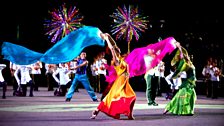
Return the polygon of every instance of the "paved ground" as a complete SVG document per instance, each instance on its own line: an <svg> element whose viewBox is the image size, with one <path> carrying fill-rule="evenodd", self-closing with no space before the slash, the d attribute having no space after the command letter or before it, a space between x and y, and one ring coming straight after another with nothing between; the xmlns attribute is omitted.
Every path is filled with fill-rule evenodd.
<svg viewBox="0 0 224 126"><path fill-rule="evenodd" d="M169 101L165 100L164 97L157 97L156 100L159 104L159 106L147 106L145 96L145 92L136 92L137 98L136 103L134 107L134 112L135 120L127 120L125 116L120 120L116 120L109 117L102 113L99 114L95 120L88 119L91 115L92 110L100 103L98 102L92 102L86 91L84 89L80 89L79 88L80 92L75 94L71 102L65 102L65 97L57 97L53 96L53 91L47 91L46 87L41 87L39 90L34 92L35 97L18 97L12 96L12 91L11 87L8 87L6 99L0 99L0 126L105 126L103 125L110 126L224 126L224 98L212 99L207 98L201 95L197 99L195 111L195 115L191 116L177 116L169 114L165 115L162 114L165 106ZM96 93L100 99L101 94ZM0 93L2 93L2 89L0 89Z"/></svg>

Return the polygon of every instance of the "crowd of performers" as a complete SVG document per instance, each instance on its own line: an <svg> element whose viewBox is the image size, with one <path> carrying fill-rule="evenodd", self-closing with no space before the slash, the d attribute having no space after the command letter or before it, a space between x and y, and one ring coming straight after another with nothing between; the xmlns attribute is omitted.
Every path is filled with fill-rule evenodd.
<svg viewBox="0 0 224 126"><path fill-rule="evenodd" d="M125 115L129 119L134 120L133 111L136 99L136 95L129 82L130 78L143 75L146 82L146 97L148 105L158 105L155 101L156 95L161 95L158 84L161 79L157 78L164 78L170 85L173 95L170 95L168 90L166 99L171 99L164 109L164 115L168 112L179 115L194 115L194 106L197 99L195 89L196 81L195 68L188 54L187 50L182 47L173 37L169 37L156 43L150 44L144 47L134 49L133 51L128 54L122 54L116 43L110 35L106 33L102 33L99 29L89 26L85 26L68 35L51 48L45 54L38 53L20 46L5 41L2 46L2 52L3 58L10 61L10 68L12 77L15 77L17 84L13 86L14 91L13 95L20 96L26 96L27 86L30 86L30 91L29 96L34 97L33 90L38 91L38 87L40 84L39 80L43 62L45 65L48 91L52 91L55 83L57 84L57 88L54 93L55 96L65 96L65 101L69 102L77 89L80 82L86 90L93 102L98 102L96 92L103 94L96 109L92 111L91 119L95 119L100 111L115 119L120 119L121 114ZM110 51L106 55L111 55L111 59L106 59L105 56L105 52L101 53L96 57L94 57L94 62L90 64L89 63L86 58L87 54L81 50L90 45L96 45L108 47ZM168 76L164 76L165 65L162 59L168 54L170 54L175 51L175 55L172 59L171 64L172 68L171 72ZM6 84L1 74L1 86L3 86L3 98L5 98ZM92 76L88 76L87 70L88 66L91 68ZM0 65L1 70L5 68L6 65Z"/></svg>
<svg viewBox="0 0 224 126"><path fill-rule="evenodd" d="M28 86L30 86L30 94L29 96L33 97L33 91L39 91L34 89L38 89L42 82L46 82L48 89L48 91L54 91L54 95L57 96L65 96L67 92L67 90L71 85L74 78L75 80L75 74L87 74L86 71L88 64L84 65L86 66L85 70L83 67L79 69L75 68L78 67L76 66L81 64L80 62L83 57L87 53L83 52L82 52L80 56L76 57L75 59L71 61L66 63L52 64L45 64L41 62L39 61L33 64L29 65L20 65L10 62L9 65L10 71L11 73L10 82L13 86L13 95L16 96L26 96L27 85ZM90 76L90 80L93 85L94 89L94 92L101 93L102 93L103 89L103 86L106 86L105 82L105 76L101 77L99 73L103 73L103 75L106 75L106 70L104 65L105 64L101 62L102 58L98 58L90 67L91 67L93 76ZM5 67L6 69L6 64L1 64L0 68L1 68L2 71ZM1 71L1 82L5 81L3 77ZM78 87L75 87L75 92L78 92ZM43 71L45 73L43 73L45 77L41 76ZM97 74L96 78L92 78L96 76ZM40 76L35 76L35 75L39 75ZM106 62L105 60L104 58L104 62ZM100 78L104 78L104 79L100 79ZM104 83L103 81L99 80L104 80Z"/></svg>
<svg viewBox="0 0 224 126"><path fill-rule="evenodd" d="M218 60L216 58L210 57L207 60L207 61L204 67L203 66L202 74L204 78L204 81L206 85L206 96L209 98L215 99L218 98L219 91L218 90L218 89L220 85L221 77L223 77L223 76L222 72L221 72L223 68L219 67L223 65L218 65Z"/></svg>

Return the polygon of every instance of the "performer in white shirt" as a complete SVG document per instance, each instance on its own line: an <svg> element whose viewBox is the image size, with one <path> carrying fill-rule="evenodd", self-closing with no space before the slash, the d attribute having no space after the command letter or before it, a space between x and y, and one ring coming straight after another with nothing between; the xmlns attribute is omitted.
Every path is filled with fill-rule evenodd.
<svg viewBox="0 0 224 126"><path fill-rule="evenodd" d="M70 72L68 68L68 65L65 63L61 63L60 65L59 63L59 68L55 71L54 71L52 75L55 80L58 84L59 88L58 86L58 89L55 90L54 95L57 96L65 96L65 95L67 91L67 85L71 80L69 77ZM57 76L59 73L59 79Z"/></svg>
<svg viewBox="0 0 224 126"><path fill-rule="evenodd" d="M156 80L157 84L156 91L156 96L162 96L161 86L162 80L161 82L162 78L164 78L165 65L163 64L166 64L162 61L160 61L160 63L154 68L155 72L155 78L157 81Z"/></svg>
<svg viewBox="0 0 224 126"><path fill-rule="evenodd" d="M145 74L144 78L146 82L146 96L148 104L149 105L157 106L159 105L155 102L156 94L156 90L158 83L158 79L155 75L155 69L156 67L155 66L154 68L147 70ZM145 62L146 68L149 68L151 63L155 56L154 51L152 50L148 50L148 54L144 56L144 60Z"/></svg>
<svg viewBox="0 0 224 126"><path fill-rule="evenodd" d="M15 78L14 74L17 68L17 65L14 63L10 62L9 67L10 67L10 71L11 75L10 78L11 82L10 80L11 85L13 85L13 96L15 96L16 91L17 93L18 85Z"/></svg>
<svg viewBox="0 0 224 126"><path fill-rule="evenodd" d="M4 79L3 75L2 74L2 70L7 66L4 64L0 64L0 87L3 87L3 93L2 98L5 99L6 97L5 93L6 93L7 84L5 80Z"/></svg>
<svg viewBox="0 0 224 126"><path fill-rule="evenodd" d="M97 60L97 56L96 58L95 56L94 61L91 65L90 67L92 75L91 77L90 75L91 79L91 84L93 85L94 91L95 92L99 93L100 92L99 89L99 82L98 71L96 65L98 61Z"/></svg>
<svg viewBox="0 0 224 126"><path fill-rule="evenodd" d="M210 71L211 79L211 84L212 82L211 89L211 97L212 99L216 99L218 98L219 90L219 86L221 73L220 69L217 65L217 62L215 61L212 62L212 67Z"/></svg>
<svg viewBox="0 0 224 126"><path fill-rule="evenodd" d="M45 64L46 73L45 73L47 85L48 87L48 91L53 91L54 89L54 85L55 87L56 83L52 75L55 70L56 72L57 66L56 64Z"/></svg>
<svg viewBox="0 0 224 126"><path fill-rule="evenodd" d="M104 57L105 53L104 55L104 52L102 52L99 57L98 62L96 62L96 66L99 78L100 93L103 93L107 86L107 82L104 80L106 80L105 75L106 77L106 71L105 64L107 64L107 61ZM102 101L102 98L101 99Z"/></svg>
<svg viewBox="0 0 224 126"><path fill-rule="evenodd" d="M212 67L213 63L212 65L213 59L212 57L211 57L207 59L207 62L205 66L203 67L202 74L204 78L204 82L206 86L206 95L207 97L211 97L212 92L212 88L211 73L210 75L211 72L209 71L212 71L213 65Z"/></svg>
<svg viewBox="0 0 224 126"><path fill-rule="evenodd" d="M17 96L26 96L27 89L27 85L31 86L30 87L30 92L29 96L32 97L33 97L33 87L34 85L32 80L30 76L31 65L18 65L18 69L15 71L14 75L19 86L18 86L19 88L17 92L16 93ZM20 92L20 88L22 88L22 92ZM18 76L19 74L20 72L20 77Z"/></svg>
<svg viewBox="0 0 224 126"><path fill-rule="evenodd" d="M34 83L34 91L38 91L38 87L39 87L42 81L41 71L42 67L42 62L38 61L37 62L31 65L32 70L31 71L31 76Z"/></svg>
<svg viewBox="0 0 224 126"><path fill-rule="evenodd" d="M179 88L179 87L182 83L182 79L186 78L184 79L186 79L187 75L185 71L181 72L179 77L174 79L172 77L174 73L175 69L174 67L174 71L171 70L169 75L166 76L165 79L170 86L171 92L172 90L172 95L170 95L167 91L166 99L170 99L171 101L172 97L174 97L177 92L178 92Z"/></svg>

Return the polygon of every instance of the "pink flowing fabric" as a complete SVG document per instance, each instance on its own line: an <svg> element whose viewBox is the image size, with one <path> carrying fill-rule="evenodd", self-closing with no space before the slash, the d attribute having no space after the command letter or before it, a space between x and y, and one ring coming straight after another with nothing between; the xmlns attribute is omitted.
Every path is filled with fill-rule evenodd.
<svg viewBox="0 0 224 126"><path fill-rule="evenodd" d="M148 53L148 49L154 50L154 52L156 52L160 50L161 51L158 56L157 54L155 57L152 61L149 68L147 69L150 69L156 66L163 59L166 54L170 54L176 47L175 44L176 40L172 37L169 37L165 39L153 44L149 44L148 46L134 49L126 58L125 61L128 63L129 67L130 77L139 76L146 73L147 70L145 64L144 60L144 56Z"/></svg>
<svg viewBox="0 0 224 126"><path fill-rule="evenodd" d="M146 73L147 69L150 69L156 66L163 59L166 54L170 54L176 47L175 44L176 40L172 37L169 37L165 39L153 44L149 44L148 46L134 49L125 59L125 60L129 67L129 71L130 77L138 76L142 75ZM149 68L146 68L145 64L144 57L148 53L148 49L154 50L154 52L157 52L159 50L161 51L158 56L157 54L154 59L153 59ZM117 75L116 76L116 72L113 67L114 66L107 66L108 73L109 73L107 77L106 75L106 81L110 83L114 81Z"/></svg>

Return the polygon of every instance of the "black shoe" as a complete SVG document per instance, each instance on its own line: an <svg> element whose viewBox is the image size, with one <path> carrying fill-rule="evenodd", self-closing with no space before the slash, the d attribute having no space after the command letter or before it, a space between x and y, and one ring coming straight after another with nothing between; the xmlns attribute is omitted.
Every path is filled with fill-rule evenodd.
<svg viewBox="0 0 224 126"><path fill-rule="evenodd" d="M162 94L158 94L155 96L162 96Z"/></svg>
<svg viewBox="0 0 224 126"><path fill-rule="evenodd" d="M58 92L57 89L54 91L54 96L56 96Z"/></svg>
<svg viewBox="0 0 224 126"><path fill-rule="evenodd" d="M23 93L19 91L17 92L15 92L15 96L23 96Z"/></svg>
<svg viewBox="0 0 224 126"><path fill-rule="evenodd" d="M65 102L70 102L71 100L71 98L66 98Z"/></svg>
<svg viewBox="0 0 224 126"><path fill-rule="evenodd" d="M2 99L6 99L6 96L2 96Z"/></svg>
<svg viewBox="0 0 224 126"><path fill-rule="evenodd" d="M149 106L153 104L154 103L148 103Z"/></svg>
<svg viewBox="0 0 224 126"><path fill-rule="evenodd" d="M152 103L148 103L149 107L151 105L155 106L158 106L158 104L154 102Z"/></svg>
<svg viewBox="0 0 224 126"><path fill-rule="evenodd" d="M48 89L48 91L54 91L54 89Z"/></svg>
<svg viewBox="0 0 224 126"><path fill-rule="evenodd" d="M167 95L166 94L165 99L168 100L169 96Z"/></svg>
<svg viewBox="0 0 224 126"><path fill-rule="evenodd" d="M33 97L33 94L30 94L29 97Z"/></svg>
<svg viewBox="0 0 224 126"><path fill-rule="evenodd" d="M154 106L158 106L158 104L154 102L152 105Z"/></svg>
<svg viewBox="0 0 224 126"><path fill-rule="evenodd" d="M164 110L163 115L167 114L168 110Z"/></svg>
<svg viewBox="0 0 224 126"><path fill-rule="evenodd" d="M34 91L40 91L38 89L34 89Z"/></svg>
<svg viewBox="0 0 224 126"><path fill-rule="evenodd" d="M172 100L172 96L166 96L166 98L165 96L166 100Z"/></svg>
<svg viewBox="0 0 224 126"><path fill-rule="evenodd" d="M98 99L93 99L93 102L98 102Z"/></svg>

